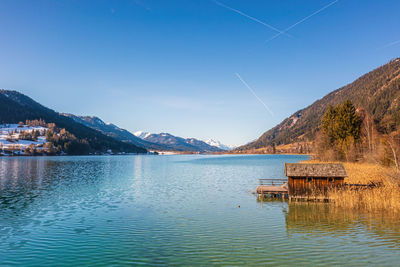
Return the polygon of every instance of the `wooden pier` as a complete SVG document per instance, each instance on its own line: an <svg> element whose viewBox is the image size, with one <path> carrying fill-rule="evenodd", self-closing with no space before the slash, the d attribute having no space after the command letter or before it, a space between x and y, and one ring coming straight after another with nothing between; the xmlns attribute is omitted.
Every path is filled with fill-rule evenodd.
<svg viewBox="0 0 400 267"><path fill-rule="evenodd" d="M285 174L289 179L259 179L260 185L257 187L256 192L262 200L265 196L293 199L316 199L327 200L327 194L329 189L334 188L341 188L345 186L344 179L347 175L345 168L342 164L319 164L297 163L285 163L284 168Z"/></svg>
<svg viewBox="0 0 400 267"><path fill-rule="evenodd" d="M264 197L264 195L269 195L274 197L278 197L287 198L288 196L289 189L288 188L288 184L286 179L259 179L259 185L256 190L257 194L259 194L260 197Z"/></svg>

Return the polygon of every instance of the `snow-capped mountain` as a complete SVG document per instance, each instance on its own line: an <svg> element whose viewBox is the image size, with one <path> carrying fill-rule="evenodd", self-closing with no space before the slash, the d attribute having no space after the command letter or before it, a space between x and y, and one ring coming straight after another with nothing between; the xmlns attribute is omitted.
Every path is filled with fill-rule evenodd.
<svg viewBox="0 0 400 267"><path fill-rule="evenodd" d="M212 145L210 145L203 141L193 138L184 138L172 135L168 133L152 134L146 132L140 131L136 131L134 135L146 141L166 146L171 150L177 151L200 152L204 153L205 152L219 152L224 150L220 148Z"/></svg>
<svg viewBox="0 0 400 267"><path fill-rule="evenodd" d="M206 153L209 152L218 152L223 150L199 140L192 138L185 139L180 137L174 136L167 133L153 134L143 131L139 131L132 133L111 123L106 123L99 118L94 116L78 116L65 113L61 115L68 117L81 124L101 132L103 134L123 142L135 144L137 146L152 150L161 151L171 151L194 152Z"/></svg>
<svg viewBox="0 0 400 267"><path fill-rule="evenodd" d="M133 133L136 137L138 137L142 139L144 139L150 135L151 135L150 133L142 131L137 131Z"/></svg>
<svg viewBox="0 0 400 267"><path fill-rule="evenodd" d="M235 148L235 146L231 146L223 144L219 141L217 140L209 139L205 141L204 142L212 146L218 147L219 148L223 150L231 150Z"/></svg>

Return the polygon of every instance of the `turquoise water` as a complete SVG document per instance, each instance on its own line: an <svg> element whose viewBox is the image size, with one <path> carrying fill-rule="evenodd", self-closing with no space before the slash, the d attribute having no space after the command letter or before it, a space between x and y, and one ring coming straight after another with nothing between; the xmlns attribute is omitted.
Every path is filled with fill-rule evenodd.
<svg viewBox="0 0 400 267"><path fill-rule="evenodd" d="M259 178L283 178L283 163L304 160L304 156L271 155L217 156L189 155L157 156L140 156L47 157L0 158L0 265L38 266L127 265L145 264L158 265L299 265L329 266L334 265L400 265L400 220L384 215L361 214L335 209L327 204L300 204L278 201L258 202L256 196L251 193L256 187Z"/></svg>

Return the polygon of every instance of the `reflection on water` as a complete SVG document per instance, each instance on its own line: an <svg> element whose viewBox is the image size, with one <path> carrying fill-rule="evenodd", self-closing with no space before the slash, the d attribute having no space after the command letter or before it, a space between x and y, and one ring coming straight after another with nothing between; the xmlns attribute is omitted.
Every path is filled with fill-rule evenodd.
<svg viewBox="0 0 400 267"><path fill-rule="evenodd" d="M138 264L167 265L316 265L355 265L368 264L392 266L398 264L400 257L399 220L384 214L363 214L336 209L326 204L289 203L281 201L258 202L252 192L257 186L258 178L283 178L283 162L296 162L304 160L304 156L275 155L221 156L188 155L170 156L142 156L53 157L40 157L0 158L0 265L36 266L75 265L134 265Z"/></svg>
<svg viewBox="0 0 400 267"><path fill-rule="evenodd" d="M33 224L47 226L53 223L62 215L64 221L73 215L73 208L72 203L76 206L82 204L77 201L74 203L74 197L79 196L79 192L87 195L89 190L91 195L96 197L102 181L109 177L110 168L108 160L98 161L87 161L83 164L79 159L69 161L67 160L55 160L39 158L7 158L0 161L0 207L1 211L0 222L2 226L9 226L0 228L0 238L7 238L17 233L29 233L29 231L22 229ZM69 213L64 208L69 205ZM79 183L79 187L75 186Z"/></svg>
<svg viewBox="0 0 400 267"><path fill-rule="evenodd" d="M296 234L303 234L309 237L323 236L338 237L349 237L354 236L361 232L366 233L377 243L374 245L384 244L392 247L396 247L400 248L400 214L372 213L367 213L359 211L340 208L324 203L310 203L292 202L284 209L287 232L289 237L296 238Z"/></svg>
<svg viewBox="0 0 400 267"><path fill-rule="evenodd" d="M328 204L322 203L307 203L295 202L289 204L287 209L285 209L285 215L286 225L289 234L292 233L301 233L316 234L320 233L328 235L333 234L346 234L349 229L353 226L356 220L355 213L350 212L338 209Z"/></svg>

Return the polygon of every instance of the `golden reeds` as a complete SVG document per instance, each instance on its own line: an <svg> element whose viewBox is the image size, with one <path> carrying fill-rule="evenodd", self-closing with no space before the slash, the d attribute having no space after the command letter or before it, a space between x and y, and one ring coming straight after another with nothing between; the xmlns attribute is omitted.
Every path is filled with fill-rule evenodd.
<svg viewBox="0 0 400 267"><path fill-rule="evenodd" d="M344 182L350 184L369 184L373 183L381 185L373 188L342 188L332 189L328 191L328 197L332 205L339 207L364 210L369 211L379 211L400 213L400 173L394 168L385 167L377 164L363 163L349 163L345 162L344 165L348 174L348 176Z"/></svg>

